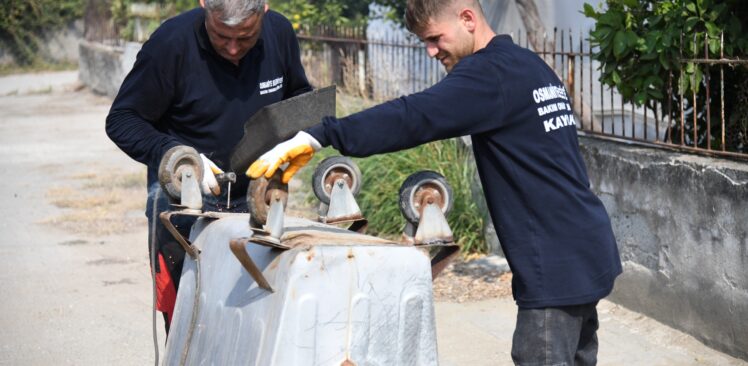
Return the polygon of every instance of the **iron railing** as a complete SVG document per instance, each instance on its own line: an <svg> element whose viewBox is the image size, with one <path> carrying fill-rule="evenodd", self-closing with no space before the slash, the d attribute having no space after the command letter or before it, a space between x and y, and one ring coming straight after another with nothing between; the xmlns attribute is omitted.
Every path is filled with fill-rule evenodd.
<svg viewBox="0 0 748 366"><path fill-rule="evenodd" d="M578 129L584 133L606 138L619 139L702 154L748 159L746 121L742 125L728 124L729 117L725 114L735 109L725 105L725 67L733 68L748 65L746 60L709 57L709 53L706 49L703 58L679 60L682 64L693 63L702 67L705 77L699 92L683 95L678 89L680 75L668 75L667 101L642 107L626 102L617 91L599 82L599 63L592 59L593 49L582 32L574 36L572 32L554 29L553 33L540 36L524 33L511 34L516 43L529 48L532 39L540 56L555 70L568 89L578 121ZM421 43L416 38L392 33L378 37L358 29L324 27L299 31L303 62L311 82L316 85L337 84L342 91L379 101L387 100L422 90L439 81L445 74L441 65L427 55ZM714 93L714 86L719 84L719 93ZM717 126L712 122L715 117L719 120ZM719 83L712 78L719 74Z"/></svg>
<svg viewBox="0 0 748 366"><path fill-rule="evenodd" d="M353 30L339 27L320 27L302 30L298 35L302 50L302 61L311 82L316 85L328 85L333 83L346 92L381 101L416 92L428 87L440 80L445 74L438 62L428 57L422 45L416 38L393 33L374 39L370 33L368 38L363 29L359 28Z"/></svg>

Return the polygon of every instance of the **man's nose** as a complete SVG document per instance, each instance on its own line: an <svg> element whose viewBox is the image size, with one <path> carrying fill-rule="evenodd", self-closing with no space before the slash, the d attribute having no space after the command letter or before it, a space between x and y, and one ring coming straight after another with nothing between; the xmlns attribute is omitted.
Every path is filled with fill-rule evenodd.
<svg viewBox="0 0 748 366"><path fill-rule="evenodd" d="M439 50L438 49L435 44L431 43L427 43L426 45L426 49L428 56L433 58L434 57L437 55Z"/></svg>
<svg viewBox="0 0 748 366"><path fill-rule="evenodd" d="M235 55L237 54L239 49L238 44L239 43L235 40L230 40L227 46L227 50L230 55Z"/></svg>

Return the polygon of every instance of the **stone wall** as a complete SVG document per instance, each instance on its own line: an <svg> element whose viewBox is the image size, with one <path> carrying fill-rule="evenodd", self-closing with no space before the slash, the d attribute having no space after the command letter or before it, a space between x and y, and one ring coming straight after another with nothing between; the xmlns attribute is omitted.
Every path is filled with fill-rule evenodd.
<svg viewBox="0 0 748 366"><path fill-rule="evenodd" d="M79 78L81 82L95 92L101 94L111 97L115 97L124 78L130 70L135 61L135 57L141 46L139 43L127 43L123 46L110 46L93 42L81 41L79 47Z"/></svg>
<svg viewBox="0 0 748 366"><path fill-rule="evenodd" d="M580 146L588 168L592 187L604 203L611 217L624 265L624 272L617 281L611 300L692 335L711 347L748 360L748 163L702 157L584 137L580 137Z"/></svg>
<svg viewBox="0 0 748 366"><path fill-rule="evenodd" d="M42 59L51 62L58 62L75 63L78 59L78 43L83 37L83 32L84 26L82 20L77 20L64 27L52 31L48 31L41 35L41 39L39 53ZM0 47L0 65L16 64L16 59L10 50Z"/></svg>

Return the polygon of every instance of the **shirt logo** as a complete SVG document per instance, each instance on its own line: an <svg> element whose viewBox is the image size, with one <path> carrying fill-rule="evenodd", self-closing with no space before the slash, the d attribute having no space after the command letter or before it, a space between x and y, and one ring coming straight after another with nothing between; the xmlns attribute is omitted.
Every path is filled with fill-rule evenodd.
<svg viewBox="0 0 748 366"><path fill-rule="evenodd" d="M260 95L263 95L269 93L275 92L281 89L283 85L283 75L274 79L265 81L259 83Z"/></svg>
<svg viewBox="0 0 748 366"><path fill-rule="evenodd" d="M562 85L549 85L548 86L539 88L532 91L533 99L537 106L538 116L543 117L550 114L555 114L555 117L549 116L550 118L543 120L543 126L546 133L563 127L572 126L576 126L576 124L571 105L568 102L566 91Z"/></svg>

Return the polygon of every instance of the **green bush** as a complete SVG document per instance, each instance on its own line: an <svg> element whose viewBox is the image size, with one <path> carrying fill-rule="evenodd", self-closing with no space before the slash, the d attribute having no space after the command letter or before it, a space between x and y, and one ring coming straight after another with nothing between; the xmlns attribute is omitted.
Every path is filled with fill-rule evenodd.
<svg viewBox="0 0 748 366"><path fill-rule="evenodd" d="M705 42L711 58L720 58L720 36L724 32L724 56L744 55L748 50L748 40L745 36L741 18L748 16L748 8L744 1L696 0L683 0L674 2L649 0L606 0L607 9L596 10L591 4L584 4L584 15L596 21L595 27L590 33L590 41L599 48L594 53L594 58L602 64L601 82L617 88L625 100L641 106L652 100L663 101L668 71L681 72L680 59L704 58ZM684 93L699 89L703 79L702 69L693 63L686 63L682 70L686 77L681 78L680 90Z"/></svg>
<svg viewBox="0 0 748 366"><path fill-rule="evenodd" d="M17 62L21 65L31 65L43 62L38 55L40 37L44 31L51 31L66 25L73 20L82 18L84 0L4 0L0 10L0 43L14 55Z"/></svg>
<svg viewBox="0 0 748 366"><path fill-rule="evenodd" d="M744 0L689 0L667 1L645 0L607 0L597 9L589 4L584 4L584 15L596 21L594 29L590 32L590 42L598 48L593 52L594 59L600 62L601 82L617 89L625 101L654 110L664 117L668 112L673 120L680 120L680 109L684 108L684 120L689 121L694 118L692 98L686 98L681 106L680 94L689 95L696 94L697 104L701 108L707 104L711 105L709 117L704 109L696 114L698 137L693 138L694 124L686 124L682 131L678 124L670 127L673 137L683 134L685 143L690 146L697 145L702 148L720 146L721 125L713 122L708 130L707 116L713 121L720 119L721 101L715 92L721 89L720 78L714 74L723 70L712 67L712 78L705 77L710 67L688 60L705 58L705 48L710 59L721 58L720 41L724 36L724 58L744 58L748 53L748 39L745 35L748 25L748 3ZM748 152L747 122L748 108L741 100L740 84L745 84L748 68L734 65L724 68L725 80L724 113L728 119L725 126L726 150L743 153ZM668 100L668 88L671 74L673 83L672 98ZM704 91L708 82L712 92L710 99Z"/></svg>
<svg viewBox="0 0 748 366"><path fill-rule="evenodd" d="M270 0L269 3L272 9L285 15L292 23L294 29L298 30L302 28L321 25L328 26L361 25L365 21L366 13L368 13L368 2L361 0L327 0L323 1L295 0Z"/></svg>
<svg viewBox="0 0 748 366"><path fill-rule="evenodd" d="M153 33L163 21L185 11L199 6L198 0L111 0L111 8L112 20L119 32L119 36L122 40L143 42ZM154 12L150 14L132 14L132 4L154 5ZM135 29L141 27L142 34L138 34Z"/></svg>

